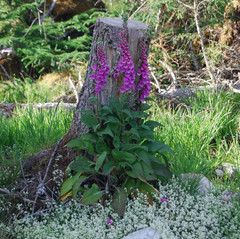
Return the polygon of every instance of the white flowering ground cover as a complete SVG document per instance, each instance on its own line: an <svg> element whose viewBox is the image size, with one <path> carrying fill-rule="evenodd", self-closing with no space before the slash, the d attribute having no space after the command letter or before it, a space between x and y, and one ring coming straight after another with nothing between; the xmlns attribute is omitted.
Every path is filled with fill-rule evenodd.
<svg viewBox="0 0 240 239"><path fill-rule="evenodd" d="M232 239L240 239L240 226L239 203L235 202L231 203L227 203L221 199L221 196L217 196L216 192L212 192L205 196L191 195L186 189L181 186L177 179L173 179L172 182L164 186L160 185L159 188L161 195L156 195L153 206L148 205L139 199L129 201L123 218L119 218L112 210L110 206L105 208L99 205L91 206L83 206L76 202L69 203L56 208L50 212L41 214L41 218L33 218L26 215L25 219L16 220L12 228L7 228L2 225L0 229L7 231L9 238L30 239L73 239L77 238L92 239L114 239L121 238L137 230L150 226L160 232L163 239L223 239L227 238Z"/></svg>

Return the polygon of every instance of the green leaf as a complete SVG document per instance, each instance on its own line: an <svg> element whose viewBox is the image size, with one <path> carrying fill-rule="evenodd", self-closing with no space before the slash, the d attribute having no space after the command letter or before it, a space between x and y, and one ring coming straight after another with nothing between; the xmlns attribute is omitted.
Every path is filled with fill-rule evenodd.
<svg viewBox="0 0 240 239"><path fill-rule="evenodd" d="M140 162L142 166L144 175L144 178L148 181L152 180L156 180L157 178L154 174L154 170L149 165L142 161L143 162Z"/></svg>
<svg viewBox="0 0 240 239"><path fill-rule="evenodd" d="M79 190L79 188L82 183L83 182L85 181L87 177L83 175L78 178L77 179L73 185L72 190L72 198L75 199L77 198L77 193Z"/></svg>
<svg viewBox="0 0 240 239"><path fill-rule="evenodd" d="M154 193L160 194L160 192L150 184L148 183L141 182L140 186L138 187L141 189L142 189L150 194L156 194Z"/></svg>
<svg viewBox="0 0 240 239"><path fill-rule="evenodd" d="M101 136L105 134L106 135L110 135L111 137L115 137L114 136L109 126L108 125L105 129L99 132L98 133L99 136Z"/></svg>
<svg viewBox="0 0 240 239"><path fill-rule="evenodd" d="M76 139L73 140L68 143L67 144L68 147L80 149L85 149L87 148L87 144L86 141L85 141L82 139L78 139L80 138Z"/></svg>
<svg viewBox="0 0 240 239"><path fill-rule="evenodd" d="M131 118L133 118L133 116L130 110L126 109L125 109L121 111Z"/></svg>
<svg viewBox="0 0 240 239"><path fill-rule="evenodd" d="M116 123L120 124L120 123L119 119L113 116L109 116L111 117L108 117L104 124L111 123Z"/></svg>
<svg viewBox="0 0 240 239"><path fill-rule="evenodd" d="M112 161L108 161L104 164L103 169L103 174L105 175L109 175L111 172L115 167L115 163Z"/></svg>
<svg viewBox="0 0 240 239"><path fill-rule="evenodd" d="M81 203L87 205L92 204L96 202L104 195L104 191L99 191L99 187L95 184L94 183L90 189L89 189L84 193L82 198L81 199Z"/></svg>
<svg viewBox="0 0 240 239"><path fill-rule="evenodd" d="M142 111L133 111L132 114L133 117L136 118L148 118L148 114Z"/></svg>
<svg viewBox="0 0 240 239"><path fill-rule="evenodd" d="M94 171L91 167L91 166L93 163L93 162L89 160L89 159L82 156L78 156L76 161L71 162L69 166L71 170L78 172L94 172Z"/></svg>
<svg viewBox="0 0 240 239"><path fill-rule="evenodd" d="M134 175L141 180L141 181L146 182L146 181L142 165L140 162L137 162L133 164L132 169Z"/></svg>
<svg viewBox="0 0 240 239"><path fill-rule="evenodd" d="M82 135L82 139L85 141L89 141L93 143L97 143L95 142L99 139L98 138L96 135L92 134L88 133L90 134L86 134Z"/></svg>
<svg viewBox="0 0 240 239"><path fill-rule="evenodd" d="M143 146L135 144L124 144L122 148L123 151L134 151L134 153L136 149L139 149L143 151L148 151L148 148L145 146Z"/></svg>
<svg viewBox="0 0 240 239"><path fill-rule="evenodd" d="M98 172L104 161L106 157L107 153L105 150L97 159L96 165L95 166L95 170Z"/></svg>
<svg viewBox="0 0 240 239"><path fill-rule="evenodd" d="M169 152L169 153L174 155L174 153L168 146L163 143L159 141L157 141L151 142L147 141L143 143L143 145L148 147L149 151L154 152L152 153L161 152Z"/></svg>
<svg viewBox="0 0 240 239"><path fill-rule="evenodd" d="M113 144L114 148L119 149L122 144L119 137L117 136L116 135L113 139Z"/></svg>
<svg viewBox="0 0 240 239"><path fill-rule="evenodd" d="M81 122L82 122L87 126L92 128L98 124L98 120L94 117L87 114L82 114L81 117Z"/></svg>
<svg viewBox="0 0 240 239"><path fill-rule="evenodd" d="M151 128L160 127L158 126L163 126L163 125L156 121L148 120L150 121L146 121L145 124L147 126Z"/></svg>
<svg viewBox="0 0 240 239"><path fill-rule="evenodd" d="M99 154L103 153L105 150L107 153L111 153L111 150L109 146L101 139L97 142L96 147L96 152Z"/></svg>
<svg viewBox="0 0 240 239"><path fill-rule="evenodd" d="M125 216L124 215L125 209L126 208L127 194L123 188L119 188L121 189L116 190L114 194L113 195L113 199L112 206L115 212L121 217Z"/></svg>
<svg viewBox="0 0 240 239"><path fill-rule="evenodd" d="M141 110L144 111L145 111L151 108L151 106L149 104L145 103L141 105Z"/></svg>
<svg viewBox="0 0 240 239"><path fill-rule="evenodd" d="M66 179L62 185L60 189L60 196L62 196L69 192L70 191L71 191L73 185L80 175L81 174L80 172L78 173L72 177Z"/></svg>
<svg viewBox="0 0 240 239"><path fill-rule="evenodd" d="M116 149L115 148L112 152L112 153L114 160L118 161L119 162L123 161L124 162L128 162L130 164L134 163L136 160L136 156L133 154L128 152L122 151L120 151Z"/></svg>
<svg viewBox="0 0 240 239"><path fill-rule="evenodd" d="M155 174L159 176L162 176L167 178L171 178L172 174L168 168L164 166L161 162L158 162L158 163L154 161L153 160L151 164Z"/></svg>
<svg viewBox="0 0 240 239"><path fill-rule="evenodd" d="M124 182L123 187L124 188L128 191L127 192L128 196L130 194L132 189L135 188L136 184L135 183L135 179L131 178L133 177L128 177L126 181Z"/></svg>

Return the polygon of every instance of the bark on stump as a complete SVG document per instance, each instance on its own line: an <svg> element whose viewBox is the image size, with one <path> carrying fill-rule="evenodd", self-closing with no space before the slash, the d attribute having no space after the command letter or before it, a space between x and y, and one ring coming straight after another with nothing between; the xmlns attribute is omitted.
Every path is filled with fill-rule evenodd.
<svg viewBox="0 0 240 239"><path fill-rule="evenodd" d="M123 75L119 75L117 79L113 78L114 69L116 68L121 57L121 49L117 46L121 43L121 39L116 35L123 31L123 20L120 18L99 18L96 23L94 31L93 40L86 74L83 86L79 96L79 101L70 127L61 144L64 145L71 140L78 137L83 133L84 127L80 120L82 110L95 110L93 104L88 99L91 97L95 96L95 82L90 78L93 73L92 67L97 51L97 44L100 38L101 38L105 53L107 57L110 68L110 75L107 86L102 88L101 94L98 96L98 100L102 105L106 104L109 98L115 97L119 97L121 93L119 90L123 80ZM150 41L149 37L146 39L146 32L148 28L146 25L138 21L132 20L128 20L127 24L128 30L128 41L130 52L135 67L136 77L135 84L136 86L141 78L137 75L137 70L139 67L139 58L141 53L140 42L144 38L148 48ZM135 90L128 93L133 96L135 101L139 101L139 91Z"/></svg>

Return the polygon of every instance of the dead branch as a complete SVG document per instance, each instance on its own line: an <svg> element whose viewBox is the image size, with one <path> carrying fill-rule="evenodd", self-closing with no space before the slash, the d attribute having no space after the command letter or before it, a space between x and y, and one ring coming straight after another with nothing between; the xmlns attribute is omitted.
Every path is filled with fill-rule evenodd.
<svg viewBox="0 0 240 239"><path fill-rule="evenodd" d="M79 101L78 93L76 88L73 83L71 79L71 74L69 74L69 78L68 79L70 83L71 87L72 86L74 94L75 94L76 99L76 103L80 102Z"/></svg>
<svg viewBox="0 0 240 239"><path fill-rule="evenodd" d="M45 184L46 186L45 180L46 182L47 177L51 164L55 157L60 144L63 138L62 136L61 138L58 142L54 149L54 152L53 152L51 157L48 163L47 170L46 168L45 174L43 179L41 179L41 174L40 177L40 182L37 188L37 190L33 205L32 214L34 213L36 204L37 202L37 198L38 200L39 195L46 194L45 189Z"/></svg>
<svg viewBox="0 0 240 239"><path fill-rule="evenodd" d="M40 24L43 22L46 17L50 15L54 8L58 0L54 0L50 7L48 11L40 20Z"/></svg>

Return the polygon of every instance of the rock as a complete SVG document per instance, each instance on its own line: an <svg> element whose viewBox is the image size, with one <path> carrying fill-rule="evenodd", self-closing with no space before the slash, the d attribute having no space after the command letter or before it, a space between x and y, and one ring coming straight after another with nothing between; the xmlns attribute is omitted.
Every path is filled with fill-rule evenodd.
<svg viewBox="0 0 240 239"><path fill-rule="evenodd" d="M240 171L240 166L234 166L233 164L227 163L223 163L221 167L224 172L228 174L231 178L235 178L236 177L235 172L236 171Z"/></svg>
<svg viewBox="0 0 240 239"><path fill-rule="evenodd" d="M222 177L226 174L222 171L223 170L217 169L215 171L217 175L217 176Z"/></svg>
<svg viewBox="0 0 240 239"><path fill-rule="evenodd" d="M193 174L187 173L189 174L181 174L181 179L184 180L193 178L191 179L195 180L199 180L199 182L197 188L198 191L201 196L202 196L206 195L209 191L215 188L213 185L204 175L200 174Z"/></svg>
<svg viewBox="0 0 240 239"><path fill-rule="evenodd" d="M161 237L159 232L154 229L150 227L142 229L130 234L127 236L122 239L162 239L162 237Z"/></svg>
<svg viewBox="0 0 240 239"><path fill-rule="evenodd" d="M224 190L226 191L222 192L222 199L227 202L230 203L232 199L235 200L239 201L240 203L240 193L235 193L228 191L230 190Z"/></svg>

